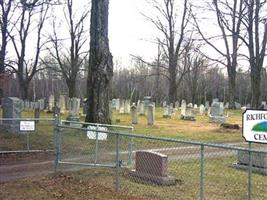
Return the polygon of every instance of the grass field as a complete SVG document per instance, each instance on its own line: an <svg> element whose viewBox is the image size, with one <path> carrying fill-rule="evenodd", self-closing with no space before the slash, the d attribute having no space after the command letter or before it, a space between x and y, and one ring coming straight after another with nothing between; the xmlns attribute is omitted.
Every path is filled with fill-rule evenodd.
<svg viewBox="0 0 267 200"><path fill-rule="evenodd" d="M170 161L168 169L169 174L175 177L177 181L176 185L165 187L143 183L129 176L127 171L132 168L122 170L120 177L120 193L114 192L115 171L108 169L87 169L70 172L59 172L48 176L29 178L0 184L0 199L199 199L199 188L200 164L199 159L190 157L186 152L182 152L178 150L172 150L169 155L182 155L185 159ZM196 121L184 121L179 118L179 112L171 118L173 119L163 119L161 107L156 109L156 122L154 126L147 126L146 116L140 116L138 125L134 125L134 133L139 134L180 139L208 142L223 143L235 143L244 142L241 133L241 129L236 131L223 129L217 124L208 123L208 116L197 116ZM205 191L206 199L247 199L247 171L237 170L231 165L236 161L235 152L230 151L226 151L222 153L215 149L210 151L216 155L205 159ZM94 148L94 143L90 144L83 139L84 133L77 135L75 131L69 133L66 129L63 145L63 150L67 153L87 154ZM33 146L37 148L50 149L53 145L53 127L40 123L36 131L31 138ZM267 199L266 188L267 190L267 177L261 175L253 174L253 195L254 199ZM134 141L136 149L153 148L170 148L181 147L171 143L148 140L137 139ZM0 133L0 148L13 149L13 150L22 146L21 140L17 135ZM242 125L242 111L230 111L226 122ZM130 115L121 115L115 112L113 114L113 121L121 121L116 125L131 125ZM109 143L100 143L100 151L109 152L114 151L114 142L111 138ZM122 151L127 149L127 140L124 144L122 141ZM23 117L32 117L33 113L23 113ZM43 112L41 116L46 118L52 115ZM195 149L193 153L199 154L199 149ZM66 115L61 117L65 119ZM108 159L104 157L101 159Z"/></svg>

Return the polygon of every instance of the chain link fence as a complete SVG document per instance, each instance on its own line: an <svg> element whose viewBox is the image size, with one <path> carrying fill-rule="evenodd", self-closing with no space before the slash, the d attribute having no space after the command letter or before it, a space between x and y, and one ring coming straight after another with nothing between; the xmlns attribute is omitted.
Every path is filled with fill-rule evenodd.
<svg viewBox="0 0 267 200"><path fill-rule="evenodd" d="M58 127L58 134L56 138L56 168L63 165L61 164L73 166L74 165L82 167L83 166L112 167L116 167L116 135L107 133L112 132L120 133L127 132L131 133L134 127L128 126L105 125L101 124L87 123L74 122L62 120L61 122L61 126ZM132 140L125 139L122 143L127 146L127 151L124 162L131 163L132 159Z"/></svg>
<svg viewBox="0 0 267 200"><path fill-rule="evenodd" d="M127 128L119 131L119 127L108 127L104 130L104 125L94 125L95 127L88 126L89 124L78 123L79 127L64 121L56 128L56 166L72 165L76 165L80 167L88 166L92 167L90 174L92 181L97 182L115 190L136 195L137 199L241 199L266 199L267 179L265 166L267 156L267 152L259 146L238 147L231 145L202 143L163 138L151 137L127 133ZM94 132L94 136L87 136L91 133Z"/></svg>
<svg viewBox="0 0 267 200"><path fill-rule="evenodd" d="M11 153L31 152L48 151L54 151L53 139L54 135L54 119L50 118L22 118L14 119L16 118L9 119L5 118L1 118L0 121L0 154Z"/></svg>

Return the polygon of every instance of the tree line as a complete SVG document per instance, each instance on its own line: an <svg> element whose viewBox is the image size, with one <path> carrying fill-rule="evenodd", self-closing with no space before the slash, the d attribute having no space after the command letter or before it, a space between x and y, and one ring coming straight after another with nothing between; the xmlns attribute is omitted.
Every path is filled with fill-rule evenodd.
<svg viewBox="0 0 267 200"><path fill-rule="evenodd" d="M68 97L83 96L88 97L88 113L98 113L105 118L109 115L107 109L108 104L106 99L121 96L136 99L146 95L152 95L158 104L164 99L170 103L184 98L195 103L217 97L230 103L230 109L235 107L234 102L251 103L251 108L259 108L261 99L265 98L264 62L267 37L266 12L265 14L266 0L205 0L201 1L179 0L147 0L147 6L153 11L153 15L148 12L143 12L144 20L147 20L154 25L157 35L154 39L157 44L158 52L154 60L147 60L140 55L133 55L134 64L128 69L113 71L113 64L108 42L108 16L109 0L93 0L77 13L75 9L73 0L0 0L1 19L0 17L1 36L0 65L1 83L15 74L18 90L22 99L27 99L38 96L39 90L34 89L33 83L39 82L46 85L45 89L58 84L49 83L48 79L65 81L59 84L62 90L67 90ZM57 6L62 6L63 12L61 19L53 12ZM214 34L205 30L205 24L213 23ZM91 121L101 121L101 116L93 115L86 118ZM80 84L85 76L86 88L82 91ZM67 35L61 35L60 31L63 26L67 29ZM248 71L240 71L242 63L248 66ZM207 13L213 20L205 18ZM113 83L111 91L111 83L113 74ZM246 82L243 87L241 80ZM110 123L106 118L103 122ZM48 32L44 27L50 27ZM206 47L212 52L207 52Z"/></svg>

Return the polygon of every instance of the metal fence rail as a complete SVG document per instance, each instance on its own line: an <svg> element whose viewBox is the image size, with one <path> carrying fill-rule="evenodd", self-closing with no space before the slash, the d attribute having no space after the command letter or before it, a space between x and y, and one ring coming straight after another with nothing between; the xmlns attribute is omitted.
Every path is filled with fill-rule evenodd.
<svg viewBox="0 0 267 200"><path fill-rule="evenodd" d="M238 147L232 145L205 143L167 138L154 137L129 133L125 130L120 132L116 129L102 130L85 128L89 124L79 123L79 126L71 126L64 123L59 123L55 129L56 141L56 155L55 166L68 164L80 166L101 167L114 168L110 169L114 182L107 178L102 178L107 186L113 187L117 190L134 193L146 199L266 199L267 180L266 176L256 173L253 163L253 156L257 154L262 154L267 157L267 151L260 149L252 148L251 142L248 148ZM141 151L152 152L168 156L167 175L175 178L175 184L168 186L158 185L149 176L146 180L132 175L136 167L137 152ZM235 167L238 160L238 153L243 152L247 153L248 164L244 170L240 170ZM105 133L108 137L104 140L99 141L96 148L97 135L95 140L89 140L86 134L88 130L96 132L96 135ZM157 170L161 167L150 163L148 158L144 158L143 162L146 162L152 172ZM97 124L98 127L103 125Z"/></svg>
<svg viewBox="0 0 267 200"><path fill-rule="evenodd" d="M56 127L55 146L56 151L55 164L55 169L57 169L58 165L73 165L80 166L103 167L107 167L116 168L116 152L111 152L116 149L116 136L106 133L114 132L118 133L127 132L132 132L134 127L128 126L121 126L104 124L75 122L63 120L59 121L60 125ZM127 161L130 164L132 160L132 140L125 140L128 146Z"/></svg>
<svg viewBox="0 0 267 200"><path fill-rule="evenodd" d="M1 132L0 134L0 138L4 138L0 142L0 153L3 154L14 153L37 152L50 151L54 151L53 146L53 140L54 132L53 127L55 126L53 118L0 118L0 128ZM31 131L26 131L20 130L20 122L34 122L35 129Z"/></svg>

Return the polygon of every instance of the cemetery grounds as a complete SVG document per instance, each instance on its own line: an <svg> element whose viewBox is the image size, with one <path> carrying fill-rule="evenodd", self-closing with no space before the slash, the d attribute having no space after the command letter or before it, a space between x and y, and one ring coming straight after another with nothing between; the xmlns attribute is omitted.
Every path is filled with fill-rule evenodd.
<svg viewBox="0 0 267 200"><path fill-rule="evenodd" d="M199 199L199 173L200 164L198 160L199 149L170 142L138 138L134 138L134 149L152 149L161 151L169 156L169 160L168 173L176 178L176 186L162 186L146 183L129 176L127 168L120 170L120 191L116 192L114 186L116 172L112 169L71 166L61 167L54 174L53 129L51 122L39 122L36 133L30 136L31 148L41 149L46 151L32 154L25 153L1 154L0 161L1 178L0 183L0 199ZM241 130L225 130L216 124L208 123L208 116L197 116L195 121L184 121L179 119L179 112L172 116L172 119L166 119L162 117L162 108L156 108L156 124L151 127L146 126L146 116L139 116L138 124L134 126L134 134L138 134L182 140L199 141L209 143L226 143L235 146L248 147L241 135ZM205 193L206 199L247 199L247 171L234 169L232 164L236 161L236 152L229 150L222 151L215 148L206 150L209 154L205 163ZM62 157L70 157L74 155L80 155L94 150L94 146L90 146L82 136L76 137L75 133L67 130L62 145L63 152ZM1 150L16 150L25 147L25 139L12 134L0 133L0 144ZM253 186L252 190L254 199L267 199L267 177L253 173ZM129 126L131 121L131 115L119 114L114 111L113 116L114 124ZM242 125L242 111L235 111L229 110L229 117L226 122ZM108 152L114 148L114 144L106 144L101 142L99 147L101 152ZM121 151L127 150L128 142L127 137L121 139ZM102 154L99 159L107 162L114 155L108 156ZM22 117L34 117L32 112L24 112ZM52 114L41 112L42 118L51 118ZM122 154L122 160L128 160ZM115 123L116 119L120 119L120 122ZM262 147L257 145L253 147Z"/></svg>

